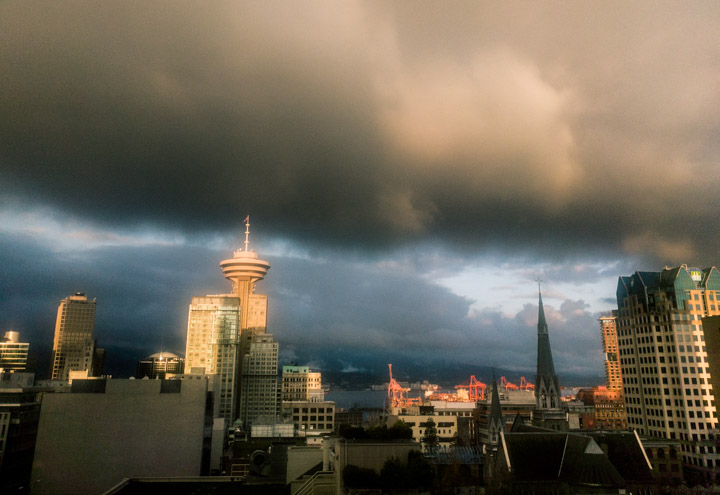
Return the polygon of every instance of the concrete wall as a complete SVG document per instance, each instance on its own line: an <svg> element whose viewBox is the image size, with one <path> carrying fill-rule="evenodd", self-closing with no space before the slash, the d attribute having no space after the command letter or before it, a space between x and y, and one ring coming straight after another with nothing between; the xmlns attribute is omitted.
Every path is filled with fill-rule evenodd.
<svg viewBox="0 0 720 495"><path fill-rule="evenodd" d="M160 393L162 380L107 380L105 393L82 393L46 394L43 400L32 477L31 490L34 495L99 494L128 477L196 476L201 474L201 466L207 381L183 381L180 393Z"/></svg>
<svg viewBox="0 0 720 495"><path fill-rule="evenodd" d="M390 442L354 441L338 440L338 447L340 451L341 467L340 472L346 465L354 465L363 468L369 468L374 470L379 473L384 465L385 461L392 457L398 458L403 464L407 463L408 455L411 450L420 450L420 443L410 441L402 442Z"/></svg>
<svg viewBox="0 0 720 495"><path fill-rule="evenodd" d="M294 446L296 447L289 447L287 451L287 468L286 483L296 480L314 467L323 462L323 452L321 447Z"/></svg>

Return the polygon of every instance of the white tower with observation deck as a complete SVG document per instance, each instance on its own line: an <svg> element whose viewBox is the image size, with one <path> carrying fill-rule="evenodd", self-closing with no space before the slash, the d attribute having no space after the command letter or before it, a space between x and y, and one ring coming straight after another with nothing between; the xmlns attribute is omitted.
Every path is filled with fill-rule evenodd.
<svg viewBox="0 0 720 495"><path fill-rule="evenodd" d="M193 297L189 312L186 354L186 372L218 375L219 391L219 414L225 419L228 429L239 419L246 428L258 415L275 415L277 408L277 343L274 343L272 335L266 333L267 321L267 296L254 293L256 282L263 279L270 267L270 263L259 259L257 253L249 249L249 215L245 220L245 236L244 249L235 250L233 257L219 262L225 276L234 284L230 294L209 295L202 297ZM262 367L251 365L257 361L266 365Z"/></svg>
<svg viewBox="0 0 720 495"><path fill-rule="evenodd" d="M240 327L243 331L252 329L252 333L263 332L266 327L267 301L267 296L254 294L256 282L263 279L270 268L270 262L259 259L257 253L249 249L249 215L245 220L245 234L244 249L240 249L234 252L233 258L227 259L220 262L220 266L226 278L233 283L232 294L240 299L240 304L243 309L241 317Z"/></svg>

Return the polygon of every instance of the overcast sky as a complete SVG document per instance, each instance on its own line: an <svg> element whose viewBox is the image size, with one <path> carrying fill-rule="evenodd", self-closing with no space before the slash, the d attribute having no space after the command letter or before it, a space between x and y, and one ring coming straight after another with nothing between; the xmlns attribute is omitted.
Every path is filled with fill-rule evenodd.
<svg viewBox="0 0 720 495"><path fill-rule="evenodd" d="M230 290L217 264L241 244L242 219L251 214L251 246L273 265L258 291L270 295L269 329L280 343L283 357L326 367L367 368L367 355L402 355L421 364L455 360L478 366L496 365L531 373L536 359L537 277L541 276L557 372L602 376L598 314L613 308L617 276L682 263L704 267L718 264L720 120L720 4L716 2L249 2L7 2L0 4L0 330L18 330L39 349L50 348L58 300L78 290L98 299L96 335L109 354L135 360L163 348L183 353L190 296Z"/></svg>

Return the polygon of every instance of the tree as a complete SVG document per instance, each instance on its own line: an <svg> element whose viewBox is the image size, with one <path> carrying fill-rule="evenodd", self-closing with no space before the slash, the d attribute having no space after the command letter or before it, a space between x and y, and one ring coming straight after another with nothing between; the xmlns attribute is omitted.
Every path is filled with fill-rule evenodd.
<svg viewBox="0 0 720 495"><path fill-rule="evenodd" d="M419 487L426 490L430 490L433 486L435 475L435 471L433 466L418 450L414 450L408 453L407 477L410 483L410 487L417 488Z"/></svg>
<svg viewBox="0 0 720 495"><path fill-rule="evenodd" d="M363 468L353 465L347 465L343 470L343 481L345 486L355 488L376 488L380 487L380 479L377 473L373 469Z"/></svg>
<svg viewBox="0 0 720 495"><path fill-rule="evenodd" d="M424 445L426 450L432 451L438 444L438 440L437 429L434 420L430 417L427 422L423 426L425 427L425 431L423 435L422 442Z"/></svg>
<svg viewBox="0 0 720 495"><path fill-rule="evenodd" d="M390 434L390 438L397 439L413 439L413 432L411 427L406 424L403 420L397 420L389 429Z"/></svg>
<svg viewBox="0 0 720 495"><path fill-rule="evenodd" d="M407 488L409 483L407 466L406 466L396 457L391 457L385 461L380 473L380 482L382 488L391 490L396 489L403 489Z"/></svg>

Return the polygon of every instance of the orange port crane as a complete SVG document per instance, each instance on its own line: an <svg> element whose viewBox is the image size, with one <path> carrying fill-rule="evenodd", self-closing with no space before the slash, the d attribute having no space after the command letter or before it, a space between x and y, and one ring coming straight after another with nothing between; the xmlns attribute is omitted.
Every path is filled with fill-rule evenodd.
<svg viewBox="0 0 720 495"><path fill-rule="evenodd" d="M512 390L518 390L519 386L507 381L505 376L502 376L500 382L500 386L505 388L507 390L505 391Z"/></svg>
<svg viewBox="0 0 720 495"><path fill-rule="evenodd" d="M457 389L463 388L468 390L468 396L470 400L475 401L481 400L485 400L486 384L481 382L476 379L475 375L471 375L469 384L463 384L454 386Z"/></svg>
<svg viewBox="0 0 720 495"><path fill-rule="evenodd" d="M519 388L522 390L534 390L534 384L527 382L526 378L523 375L520 380L520 383Z"/></svg>
<svg viewBox="0 0 720 495"><path fill-rule="evenodd" d="M411 405L417 405L421 403L421 398L407 398L404 394L410 390L409 388L404 388L392 377L392 364L388 363L390 380L388 386L388 400L392 408L395 407L405 408Z"/></svg>

